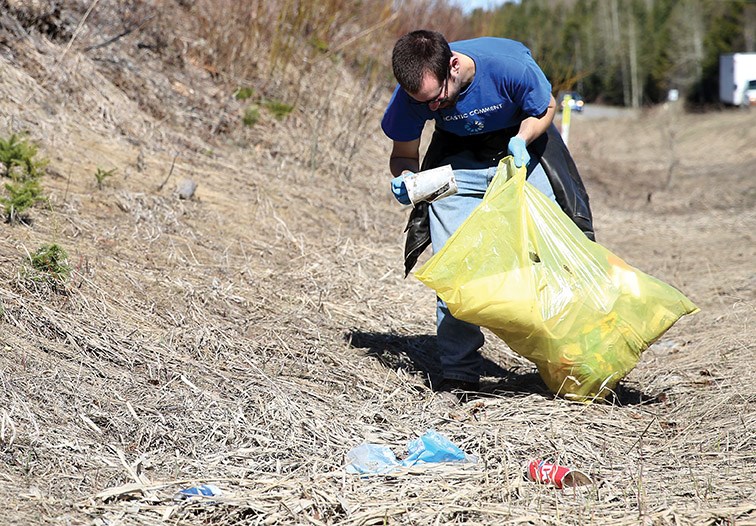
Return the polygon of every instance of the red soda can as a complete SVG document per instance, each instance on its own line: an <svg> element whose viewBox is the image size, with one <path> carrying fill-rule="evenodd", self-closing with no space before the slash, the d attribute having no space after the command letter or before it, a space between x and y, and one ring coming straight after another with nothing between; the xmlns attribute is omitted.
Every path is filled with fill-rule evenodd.
<svg viewBox="0 0 756 526"><path fill-rule="evenodd" d="M549 463L543 460L536 459L528 462L527 467L527 474L529 479L535 482L546 484L551 484L560 489L564 487L571 487L591 483L591 479L586 475L579 471L567 467Z"/></svg>

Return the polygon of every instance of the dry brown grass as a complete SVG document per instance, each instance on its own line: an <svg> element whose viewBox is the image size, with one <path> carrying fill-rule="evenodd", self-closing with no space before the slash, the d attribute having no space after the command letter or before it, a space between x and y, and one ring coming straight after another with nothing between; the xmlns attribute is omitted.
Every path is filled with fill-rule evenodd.
<svg viewBox="0 0 756 526"><path fill-rule="evenodd" d="M83 54L75 45L62 57L68 40L53 41L0 19L0 129L28 130L52 162L44 184L52 206L34 211L32 226L0 226L0 476L3 481L0 524L490 524L752 524L756 522L756 378L754 338L754 148L740 138L753 133L752 114L730 113L683 117L677 148L681 161L672 186L664 187L668 165L657 148L666 133L657 113L620 121L573 119L574 152L592 190L599 239L636 266L683 289L703 310L683 320L647 352L612 404L585 406L550 397L530 365L490 336L486 347L488 396L454 409L444 405L426 388L426 376L435 374L433 293L413 279L402 280L402 230L406 215L388 195L386 144L377 123L388 94L377 87L366 96L365 85L335 64L326 78L314 71L302 74L304 107L318 109L244 131L239 123L239 106L207 71L188 62L171 70L159 55L134 55L137 31L108 48ZM407 441L434 427L481 461L473 466L413 469L391 476L360 478L343 473L344 454L363 441L385 443L401 453ZM65 292L28 284L19 274L26 252L53 240L68 249L75 272ZM564 492L524 481L520 466L536 455L579 468L594 477L594 486ZM216 483L225 493L211 502L174 501L177 490L200 483ZM195 200L179 200L173 191L184 176L199 182ZM93 175L97 166L119 171L100 192ZM81 46L95 42L96 25L81 33ZM716 144L718 164L703 166L710 145ZM734 122L747 131L729 136ZM224 133L215 125L227 118Z"/></svg>

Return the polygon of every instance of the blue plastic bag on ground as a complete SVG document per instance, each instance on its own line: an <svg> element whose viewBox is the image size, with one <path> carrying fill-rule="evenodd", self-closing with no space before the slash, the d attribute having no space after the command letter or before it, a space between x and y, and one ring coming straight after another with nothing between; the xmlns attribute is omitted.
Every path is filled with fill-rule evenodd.
<svg viewBox="0 0 756 526"><path fill-rule="evenodd" d="M400 465L391 449L384 445L364 443L350 450L346 456L346 469L348 473L357 474L382 474L400 467Z"/></svg>
<svg viewBox="0 0 756 526"><path fill-rule="evenodd" d="M403 466L410 466L418 463L445 462L462 462L466 460L466 454L458 447L451 442L444 436L433 430L431 430L408 444L408 456L401 462Z"/></svg>
<svg viewBox="0 0 756 526"><path fill-rule="evenodd" d="M346 456L346 471L351 474L384 474L404 467L408 467L426 463L477 463L477 458L471 455L467 455L447 438L434 430L429 430L423 435L407 444L408 456L399 462L390 448L384 445L364 443L350 450Z"/></svg>

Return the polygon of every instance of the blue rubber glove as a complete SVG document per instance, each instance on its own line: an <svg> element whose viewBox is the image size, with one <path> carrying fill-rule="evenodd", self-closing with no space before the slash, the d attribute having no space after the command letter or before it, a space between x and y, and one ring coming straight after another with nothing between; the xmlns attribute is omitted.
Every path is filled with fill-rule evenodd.
<svg viewBox="0 0 756 526"><path fill-rule="evenodd" d="M521 138L516 136L511 138L508 144L508 153L513 156L515 166L518 168L522 167L523 165L527 166L530 162L530 158L525 141Z"/></svg>
<svg viewBox="0 0 756 526"><path fill-rule="evenodd" d="M391 186L392 192L395 198L402 204L406 205L410 205L411 203L404 180L404 176L408 174L404 174L394 178L391 182Z"/></svg>

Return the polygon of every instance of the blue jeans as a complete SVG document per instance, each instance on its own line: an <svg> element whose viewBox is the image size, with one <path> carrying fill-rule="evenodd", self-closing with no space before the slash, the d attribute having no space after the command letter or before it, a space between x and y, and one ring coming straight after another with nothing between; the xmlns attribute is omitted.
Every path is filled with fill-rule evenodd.
<svg viewBox="0 0 756 526"><path fill-rule="evenodd" d="M496 172L496 166L486 166L487 164L463 155L449 158L443 162L452 164L459 193L432 203L430 207L430 229L433 250L436 254L481 201ZM440 297L437 301L437 345L443 378L473 382L478 382L481 373L482 359L478 351L484 343L484 337L480 327L454 318ZM528 168L527 180L548 197L555 201L554 192L541 165L533 161Z"/></svg>

